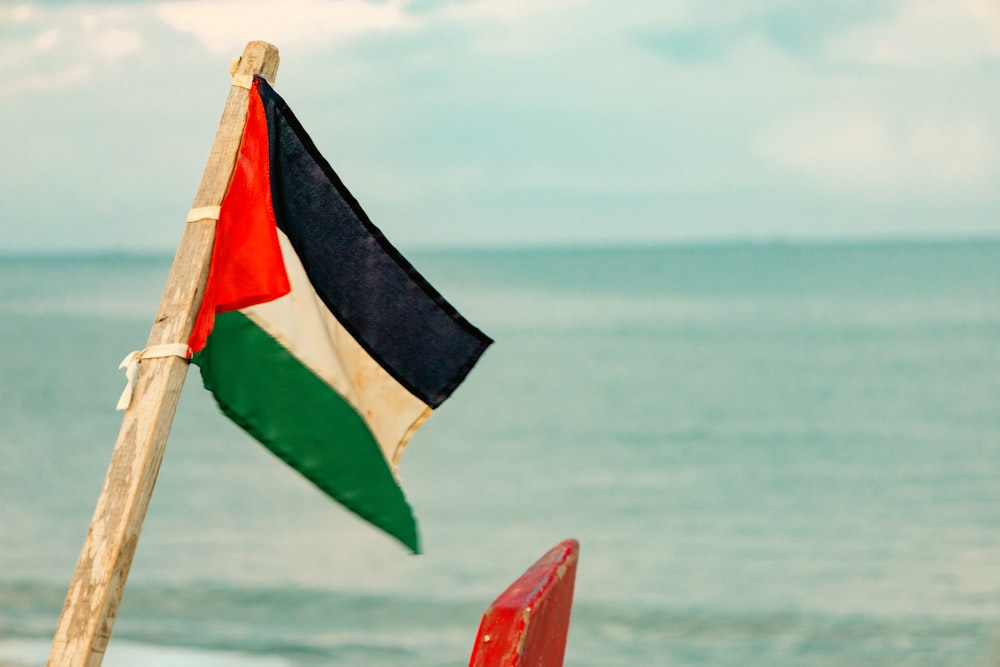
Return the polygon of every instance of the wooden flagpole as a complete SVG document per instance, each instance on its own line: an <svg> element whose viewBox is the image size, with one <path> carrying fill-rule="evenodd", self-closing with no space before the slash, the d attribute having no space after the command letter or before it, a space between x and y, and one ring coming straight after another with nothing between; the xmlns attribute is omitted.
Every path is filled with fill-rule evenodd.
<svg viewBox="0 0 1000 667"><path fill-rule="evenodd" d="M130 404L124 416L103 487L68 592L53 641L47 667L100 667L110 636L150 498L154 486L189 362L174 356L143 360ZM146 346L188 342L201 301L210 263L215 232L215 219L205 218L186 224ZM273 82L279 62L277 48L264 42L248 42L234 73L234 80L192 208L220 206L233 172L246 120L249 90L237 84L258 74Z"/></svg>

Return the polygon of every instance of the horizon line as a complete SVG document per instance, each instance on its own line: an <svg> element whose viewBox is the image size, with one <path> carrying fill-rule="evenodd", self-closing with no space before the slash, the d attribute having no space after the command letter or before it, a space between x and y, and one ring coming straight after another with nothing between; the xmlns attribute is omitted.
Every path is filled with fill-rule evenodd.
<svg viewBox="0 0 1000 667"><path fill-rule="evenodd" d="M1000 232L952 235L927 234L923 235L848 236L800 237L782 236L709 237L682 239L617 240L568 242L453 244L442 243L410 246L403 249L407 253L423 254L434 253L534 252L561 251L684 249L701 249L747 247L842 247L922 245L965 245L977 243L1000 244ZM176 251L171 248L68 248L52 250L40 248L0 249L0 260L29 259L147 258L170 259Z"/></svg>

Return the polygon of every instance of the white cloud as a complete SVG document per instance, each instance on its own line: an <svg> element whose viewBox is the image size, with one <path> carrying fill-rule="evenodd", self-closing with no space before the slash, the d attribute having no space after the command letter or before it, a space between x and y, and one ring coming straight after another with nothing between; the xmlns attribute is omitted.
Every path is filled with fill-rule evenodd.
<svg viewBox="0 0 1000 667"><path fill-rule="evenodd" d="M836 36L827 43L827 55L835 61L864 65L895 66L962 67L984 60L1000 60L1000 7L992 0L918 0L901 4L898 12L889 18L862 24Z"/></svg>
<svg viewBox="0 0 1000 667"><path fill-rule="evenodd" d="M471 37L475 50L482 53L523 55L559 48L552 40L565 39L571 27L568 21L572 20L574 12L586 0L550 0L544 3L531 0L471 0L447 5L432 15L434 21L450 25ZM544 39L541 34L543 26L550 39ZM561 30L555 31L551 29L553 25L559 25Z"/></svg>
<svg viewBox="0 0 1000 667"><path fill-rule="evenodd" d="M441 14L448 18L463 20L496 20L508 23L518 23L527 19L534 15L564 10L573 6L585 4L583 0L551 0L543 3L536 0L473 0L471 1L447 5Z"/></svg>
<svg viewBox="0 0 1000 667"><path fill-rule="evenodd" d="M116 28L95 30L90 39L92 43L91 48L107 61L115 61L126 55L140 51L142 44L141 37L135 31Z"/></svg>
<svg viewBox="0 0 1000 667"><path fill-rule="evenodd" d="M0 13L0 17L6 16L6 18L14 22L23 22L29 20L32 14L32 7L28 4L21 4L10 7Z"/></svg>
<svg viewBox="0 0 1000 667"><path fill-rule="evenodd" d="M11 95L33 90L49 90L78 86L127 56L142 51L143 38L135 26L146 9L124 5L94 6L16 6L11 13L18 19L11 26L4 49L0 51L0 75L4 76L6 89Z"/></svg>
<svg viewBox="0 0 1000 667"><path fill-rule="evenodd" d="M60 30L56 28L51 28L40 33L35 39L32 44L35 50L40 51L46 51L50 50L58 44L61 38Z"/></svg>
<svg viewBox="0 0 1000 667"><path fill-rule="evenodd" d="M753 137L750 150L759 157L784 170L796 173L803 179L825 189L894 196L906 191L921 196L946 196L990 187L1000 166L1000 142L988 122L976 112L950 112L946 114L926 112L892 114L882 109L826 108L798 116L766 128Z"/></svg>
<svg viewBox="0 0 1000 667"><path fill-rule="evenodd" d="M132 113L118 122L122 131L145 131L129 121L155 112L136 86L155 87L165 73L193 80L209 93L226 80L222 54L233 56L252 38L277 43L289 66L279 84L323 150L330 151L359 195L376 191L373 213L382 225L396 217L431 221L429 238L440 238L430 191L475 215L502 217L495 205L501 192L540 219L576 230L573 211L633 207L634 229L655 227L668 217L698 221L676 229L749 230L754 224L794 231L808 208L836 226L832 211L882 209L911 225L913 215L940 209L969 211L968 226L983 226L997 199L995 183L1000 171L1000 99L991 92L993 33L985 1L879 0L894 13L877 23L869 10L830 11L816 19L791 0L708 0L645 0L618 4L597 0L288 0L282 3L253 0L162 0L156 3L18 3L21 23L3 22L10 39L0 43L0 73L25 115L71 103L86 110L101 106L89 95L120 95ZM185 126L166 130L161 142L172 146L188 135L194 154L202 149L192 110ZM711 57L672 57L688 43L707 46ZM808 23L800 42L786 44L778 38ZM197 169L200 158L183 155L176 162ZM531 236L530 222L510 233ZM960 29L962 44L953 44L952 31Z"/></svg>
<svg viewBox="0 0 1000 667"><path fill-rule="evenodd" d="M572 50L582 57L588 48L592 50L612 44L630 43L636 33L647 29L683 25L695 19L694 10L698 5L690 0L663 0L622 3L610 7L605 0L468 0L446 5L429 15L434 20L461 29L472 37L476 49L481 52L522 55Z"/></svg>
<svg viewBox="0 0 1000 667"><path fill-rule="evenodd" d="M78 63L50 72L29 72L14 79L11 83L13 93L27 90L48 90L64 88L79 85L91 79L93 72L87 65Z"/></svg>
<svg viewBox="0 0 1000 667"><path fill-rule="evenodd" d="M288 0L278 3L268 0L187 0L180 2L168 2L158 6L157 13L162 21L176 30L194 35L210 52L218 54L237 52L249 41L259 39L278 44L295 44L315 46L329 46L331 40L364 33L405 27L412 22L404 10L404 0L397 0L376 4L360 0Z"/></svg>

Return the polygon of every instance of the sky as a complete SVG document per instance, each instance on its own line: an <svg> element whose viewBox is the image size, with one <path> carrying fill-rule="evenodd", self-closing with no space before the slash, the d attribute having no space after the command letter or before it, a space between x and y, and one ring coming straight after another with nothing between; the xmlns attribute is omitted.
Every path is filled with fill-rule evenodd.
<svg viewBox="0 0 1000 667"><path fill-rule="evenodd" d="M170 252L177 246L229 88L228 64L250 39L272 41L282 54L275 86L376 224L400 247L514 246L962 237L1000 236L1000 0L463 0L171 0L163 2L2 1L0 11L0 252Z"/></svg>

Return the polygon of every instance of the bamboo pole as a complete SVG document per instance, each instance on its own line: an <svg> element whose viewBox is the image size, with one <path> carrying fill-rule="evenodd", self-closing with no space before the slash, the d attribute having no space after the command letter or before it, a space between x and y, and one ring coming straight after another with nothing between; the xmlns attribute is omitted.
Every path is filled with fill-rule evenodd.
<svg viewBox="0 0 1000 667"><path fill-rule="evenodd" d="M139 373L130 405L125 414L90 527L75 570L53 641L47 667L100 667L113 626L188 367L188 361L177 357L145 359ZM186 224L146 346L188 342L204 291L215 234L215 220L204 219ZM232 175L246 120L249 90L233 84L228 97L216 135L192 208L220 206ZM276 47L257 41L248 43L236 68L234 80L258 74L273 81L279 61Z"/></svg>

